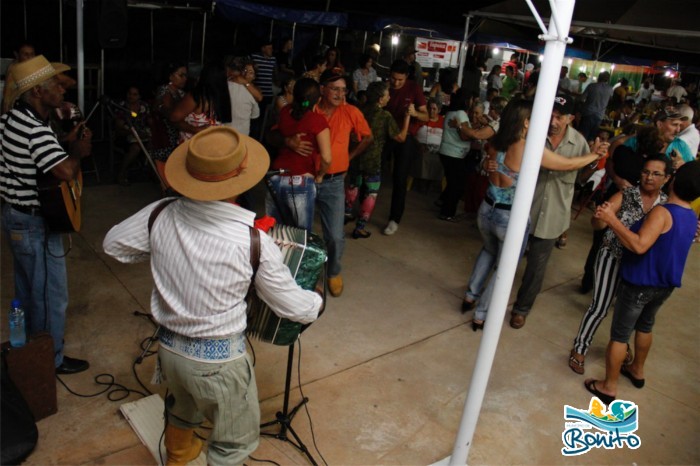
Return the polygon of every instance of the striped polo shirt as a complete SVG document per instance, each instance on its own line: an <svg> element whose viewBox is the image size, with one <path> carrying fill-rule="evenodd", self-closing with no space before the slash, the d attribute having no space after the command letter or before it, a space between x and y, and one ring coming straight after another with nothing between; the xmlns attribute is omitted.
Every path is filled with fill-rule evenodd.
<svg viewBox="0 0 700 466"><path fill-rule="evenodd" d="M273 75L274 71L277 67L277 63L275 57L267 57L261 54L252 54L251 58L254 62L256 66L256 77L254 81L255 85L259 88L264 97L271 97L274 95L273 90Z"/></svg>
<svg viewBox="0 0 700 466"><path fill-rule="evenodd" d="M44 174L69 156L60 145L53 131L27 104L19 103L15 108L0 117L0 195L2 199L11 204L32 207L40 207L36 180L38 168Z"/></svg>

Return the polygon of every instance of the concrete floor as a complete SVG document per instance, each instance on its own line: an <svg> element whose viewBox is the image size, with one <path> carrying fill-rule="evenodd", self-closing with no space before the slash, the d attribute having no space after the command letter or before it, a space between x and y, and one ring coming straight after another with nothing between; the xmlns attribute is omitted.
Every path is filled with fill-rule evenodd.
<svg viewBox="0 0 700 466"><path fill-rule="evenodd" d="M308 412L301 410L292 424L318 461L333 465L430 464L450 456L483 331L474 334L468 324L473 313L460 314L460 300L481 243L474 220L454 224L438 220L432 203L436 195L410 192L404 221L395 237L381 236L391 191L381 191L369 240L347 240L344 261L345 292L341 298L329 298L325 314L301 336L301 373L294 372L294 387L300 376L304 395L309 397ZM564 404L586 409L591 397L582 385L584 377L574 374L567 366L568 351L590 297L577 291L591 236L587 212L572 225L568 249L553 252L544 287L524 329L511 330L506 319L469 459L470 464L700 464L700 351L697 344L700 248L695 244L685 272L684 287L674 293L659 315L655 329L655 342L646 369L647 385L639 391L623 378L618 397L638 403L640 449L595 450L571 460L561 455ZM133 316L135 310L148 312L151 281L148 264L126 266L113 261L101 251L102 238L110 227L160 195L154 184L139 182L127 188L115 185L91 186L84 191L84 229L73 237L73 249L68 256L70 302L66 336L67 354L90 360L90 371L61 378L72 390L86 395L105 389L93 380L99 374L112 373L117 383L141 391L131 369L141 350L139 344L154 331L147 318ZM107 464L150 465L156 463L119 412L119 404L140 398L137 394L113 403L105 394L89 398L77 397L58 385L58 413L39 422L40 442L26 464ZM271 420L282 405L287 348L254 342L262 420ZM264 437L253 457L283 464L308 464L291 444ZM604 376L604 350L610 332L608 318L597 334L586 362L586 376ZM6 309L12 296L12 264L3 241L1 304ZM163 395L163 389L149 384L154 364L153 356L134 369L148 389ZM290 398L293 404L302 398L297 387ZM7 339L6 318L3 311L3 339Z"/></svg>

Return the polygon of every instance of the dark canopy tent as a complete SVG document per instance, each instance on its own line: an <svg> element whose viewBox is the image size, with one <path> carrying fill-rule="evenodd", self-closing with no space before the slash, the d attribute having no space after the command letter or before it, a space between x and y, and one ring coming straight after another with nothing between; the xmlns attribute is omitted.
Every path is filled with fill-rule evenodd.
<svg viewBox="0 0 700 466"><path fill-rule="evenodd" d="M347 14L343 13L303 10L271 6L240 0L218 0L215 4L215 11L221 14L228 20L234 22L249 22L253 21L257 22L272 19L279 21L311 25L345 27L348 21Z"/></svg>
<svg viewBox="0 0 700 466"><path fill-rule="evenodd" d="M246 27L254 42L258 42L262 39L274 39L291 38L293 42L292 57L298 57L301 50L308 48L316 52L314 42L323 31L322 27L335 27L337 35L338 29L346 26L348 21L348 15L344 13L305 10L273 6L241 0L218 0L215 4L215 14L226 21ZM299 68L305 69L306 65L302 63ZM263 24L269 24L269 27L259 27ZM300 30L297 26L306 27ZM307 28L313 26L313 31ZM248 49L254 50L254 46Z"/></svg>
<svg viewBox="0 0 700 466"><path fill-rule="evenodd" d="M387 28L399 29L406 34L456 40L462 40L463 36L463 29L422 19L399 16L382 16L356 13L352 13L349 18L348 27L357 30L375 32L381 31Z"/></svg>

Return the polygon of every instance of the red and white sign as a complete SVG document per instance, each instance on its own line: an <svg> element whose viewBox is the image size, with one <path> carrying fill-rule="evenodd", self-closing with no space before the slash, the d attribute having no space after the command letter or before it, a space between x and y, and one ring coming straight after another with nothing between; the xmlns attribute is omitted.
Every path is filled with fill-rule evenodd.
<svg viewBox="0 0 700 466"><path fill-rule="evenodd" d="M437 67L444 68L453 67L458 67L459 61L459 50L460 42L451 40L438 40L427 38L419 38L416 38L415 48L417 49L416 59L423 68L432 68Z"/></svg>

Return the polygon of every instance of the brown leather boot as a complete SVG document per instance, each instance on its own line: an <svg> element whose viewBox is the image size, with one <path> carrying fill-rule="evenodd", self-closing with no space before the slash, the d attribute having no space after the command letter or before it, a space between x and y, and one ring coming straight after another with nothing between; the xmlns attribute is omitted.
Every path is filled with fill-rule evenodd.
<svg viewBox="0 0 700 466"><path fill-rule="evenodd" d="M194 435L194 429L180 428L168 423L165 432L165 439L164 441L167 453L167 457L166 466L174 466L185 465L198 457L202 447L202 441Z"/></svg>

